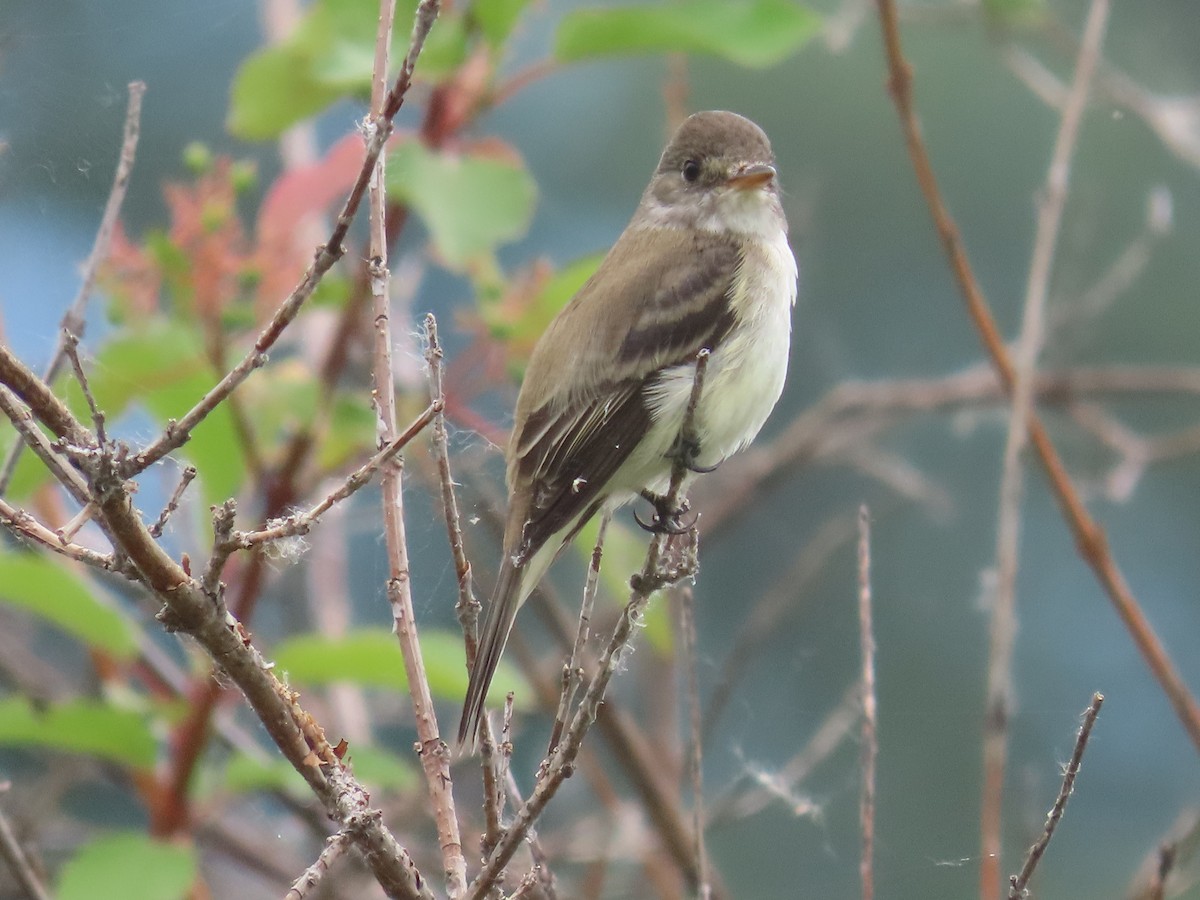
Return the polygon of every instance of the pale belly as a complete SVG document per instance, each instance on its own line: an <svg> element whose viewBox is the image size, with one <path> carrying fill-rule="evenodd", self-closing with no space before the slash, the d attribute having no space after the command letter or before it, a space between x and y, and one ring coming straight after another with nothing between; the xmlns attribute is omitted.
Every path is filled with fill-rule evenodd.
<svg viewBox="0 0 1200 900"><path fill-rule="evenodd" d="M742 295L734 301L744 312L738 325L710 358L694 423L700 446L698 467L713 467L751 442L759 432L782 393L787 374L792 312L796 289L796 268L790 249L783 240L776 246L769 245L761 249L769 264L757 266L760 276L748 281ZM636 493L644 488L660 494L668 484L671 466L670 453L681 430L694 381L694 362L669 369L647 395L655 422L648 435L618 472L613 482L614 489Z"/></svg>

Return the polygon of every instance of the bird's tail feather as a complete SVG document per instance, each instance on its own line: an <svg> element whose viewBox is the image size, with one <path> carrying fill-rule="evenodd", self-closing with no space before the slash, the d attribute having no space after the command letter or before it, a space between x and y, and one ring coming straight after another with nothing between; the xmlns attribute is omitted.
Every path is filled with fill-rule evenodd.
<svg viewBox="0 0 1200 900"><path fill-rule="evenodd" d="M522 599L521 592L524 568L515 566L510 555L506 554L501 566L496 585L487 612L470 677L457 737L458 748L470 751L477 747L480 727L486 698Z"/></svg>

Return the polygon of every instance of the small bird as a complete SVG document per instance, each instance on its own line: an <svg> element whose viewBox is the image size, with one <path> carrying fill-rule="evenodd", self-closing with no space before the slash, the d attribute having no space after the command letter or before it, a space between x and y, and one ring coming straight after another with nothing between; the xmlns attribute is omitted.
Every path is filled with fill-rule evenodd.
<svg viewBox="0 0 1200 900"><path fill-rule="evenodd" d="M593 275L551 323L534 348L517 401L507 456L508 505L501 563L470 678L458 734L459 747L475 748L487 693L519 608L562 549L602 506L617 507L641 495L655 505L654 530L677 529L679 511L664 508L673 463L682 454L690 475L710 470L754 439L781 395L787 371L792 311L797 295L798 266L789 245L772 150L764 132L750 120L729 111L707 111L689 116L672 136L629 224ZM711 351L692 423L695 440L682 447L680 433L693 385L697 354L704 348Z"/></svg>

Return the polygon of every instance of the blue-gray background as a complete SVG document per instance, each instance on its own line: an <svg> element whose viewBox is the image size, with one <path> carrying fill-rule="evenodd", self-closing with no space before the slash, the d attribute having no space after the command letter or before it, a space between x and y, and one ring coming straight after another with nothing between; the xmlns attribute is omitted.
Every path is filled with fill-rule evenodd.
<svg viewBox="0 0 1200 900"><path fill-rule="evenodd" d="M825 520L866 500L875 508L874 561L880 719L877 891L884 898L962 898L975 894L983 690L988 631L980 579L992 562L1004 419L986 412L971 423L931 416L903 422L882 440L949 492L954 507L940 518L850 470L826 465L787 481L706 563L698 590L702 680L711 679L740 615ZM229 86L237 64L261 42L256 5L235 0L191 4L142 0L81 3L5 0L0 9L0 300L5 337L31 362L43 357L76 284L110 181L128 80L147 81L142 143L124 218L134 232L164 221L160 184L181 175L180 150L193 139L273 167L271 147L241 145L223 132ZM765 73L700 59L690 63L692 108L734 108L761 123L776 146L802 277L790 385L769 434L842 379L941 376L981 358L919 195L887 95L874 6L865 3L865 19L845 50L818 43ZM1011 760L1006 798L1006 870L1011 871L1053 797L1081 710L1094 689L1108 697L1066 820L1040 870L1039 897L1115 898L1181 809L1200 803L1197 754L1075 549L1038 471L1031 471L1025 506ZM1162 185L1173 198L1175 229L1155 246L1147 271L1110 309L1046 350L1055 363L1200 364L1200 172L1173 156L1139 118L1099 100L1086 117L1052 289L1054 306L1075 303L1140 229L1148 193ZM1036 192L1044 177L1058 118L1011 75L979 14L970 12L906 27L925 137L980 280L1007 335L1015 333L1031 250ZM502 254L510 266L540 254L561 263L608 245L624 225L663 139L662 62L648 59L576 66L536 83L478 125L518 146L539 185L540 202L529 236ZM796 752L857 673L853 558L846 550L800 599L805 611L764 645L706 760L709 789L716 792L750 763L776 766ZM1151 469L1127 503L1091 498L1133 589L1192 689L1200 692L1199 465L1186 457ZM857 746L847 745L803 787L824 809L821 819L794 818L780 805L712 836L713 856L738 897L848 897L857 895ZM1193 0L1115 4L1105 55L1157 95L1200 93L1200 16ZM1053 430L1078 481L1096 487L1115 459L1057 419ZM1181 429L1195 420L1200 403L1148 401L1119 408L1128 421L1151 432ZM519 47L530 58L545 52L553 22L569 4L558 0L532 8ZM452 589L442 561L423 572L414 574L423 612ZM351 128L358 110L344 104L322 118L321 135L330 140ZM1077 33L1086 4L1054 1L1050 7ZM1062 77L1070 62L1033 39L1027 44ZM417 305L445 310L448 299L422 295Z"/></svg>

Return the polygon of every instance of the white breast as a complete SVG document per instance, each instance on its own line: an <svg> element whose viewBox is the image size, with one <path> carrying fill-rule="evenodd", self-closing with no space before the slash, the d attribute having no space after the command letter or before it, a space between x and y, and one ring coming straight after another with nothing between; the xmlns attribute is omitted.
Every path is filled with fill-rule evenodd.
<svg viewBox="0 0 1200 900"><path fill-rule="evenodd" d="M752 241L746 251L738 291L731 299L739 322L710 358L695 421L701 446L700 466L712 466L748 444L757 435L781 395L786 378L790 343L791 315L797 292L797 265L784 233L778 228L769 239ZM694 380L694 362L668 369L648 395L655 426L625 466L616 481L632 490L662 485L671 464L664 459L679 432Z"/></svg>

